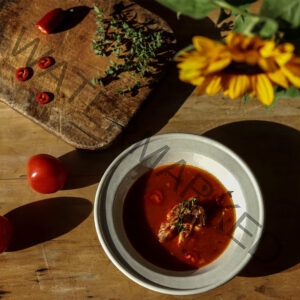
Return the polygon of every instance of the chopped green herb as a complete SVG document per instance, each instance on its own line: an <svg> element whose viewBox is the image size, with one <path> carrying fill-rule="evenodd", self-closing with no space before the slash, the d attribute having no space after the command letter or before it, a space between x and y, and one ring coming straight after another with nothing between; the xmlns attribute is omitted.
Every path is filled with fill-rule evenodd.
<svg viewBox="0 0 300 300"><path fill-rule="evenodd" d="M92 40L92 48L95 54L101 56L107 56L114 55L118 62L111 61L103 75L92 79L93 84L106 84L115 79L123 72L130 72L135 81L133 87L126 87L123 91L130 91L141 86L137 79L137 75L141 77L147 76L150 72L149 67L150 65L156 57L159 49L163 44L163 36L161 31L151 31L146 28L142 28L131 22L126 21L126 17L119 12L105 18L104 11L95 6L94 10L96 14L96 20L97 28L95 32L96 38Z"/></svg>
<svg viewBox="0 0 300 300"><path fill-rule="evenodd" d="M195 204L196 204L197 200L197 198L195 197L191 200L184 200L182 201L180 211L178 215L178 219L176 223L174 224L177 229L179 233L185 231L185 229L183 225L183 218L186 213L187 212L191 211Z"/></svg>

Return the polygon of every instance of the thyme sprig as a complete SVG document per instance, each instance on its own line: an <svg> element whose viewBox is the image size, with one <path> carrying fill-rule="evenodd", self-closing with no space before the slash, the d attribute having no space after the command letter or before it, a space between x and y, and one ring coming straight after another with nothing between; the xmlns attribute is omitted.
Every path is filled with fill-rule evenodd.
<svg viewBox="0 0 300 300"><path fill-rule="evenodd" d="M184 200L182 201L180 211L178 215L178 219L176 223L174 224L178 231L178 233L183 232L185 231L184 224L184 216L192 210L197 201L197 198L195 197L190 200Z"/></svg>
<svg viewBox="0 0 300 300"><path fill-rule="evenodd" d="M133 23L126 20L126 16L122 15L122 11L105 18L105 11L95 6L94 10L96 14L96 20L97 28L95 32L96 37L92 42L92 48L95 54L101 56L108 56L112 57L109 64L103 74L91 80L95 84L105 85L117 78L122 72L129 72L134 80L134 84L133 87L125 87L120 93L128 92L140 87L141 85L137 77L146 77L150 72L149 66L150 66L157 56L159 48L163 45L163 36L162 31L152 31L148 30L144 27L140 27Z"/></svg>

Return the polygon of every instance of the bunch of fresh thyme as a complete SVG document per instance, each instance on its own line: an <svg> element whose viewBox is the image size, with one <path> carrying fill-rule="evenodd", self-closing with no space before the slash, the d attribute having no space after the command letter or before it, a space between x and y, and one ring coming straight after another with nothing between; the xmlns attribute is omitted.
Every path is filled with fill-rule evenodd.
<svg viewBox="0 0 300 300"><path fill-rule="evenodd" d="M115 59L111 58L110 60L110 64L105 70L103 75L99 74L98 78L93 78L92 81L95 84L105 85L118 77L122 72L130 72L135 81L134 87L127 87L119 93L124 93L129 92L136 88L140 88L140 83L137 76L144 77L150 72L149 67L152 61L156 58L158 50L163 44L162 31L149 31L142 27L137 28L126 21L126 18L119 13L106 18L104 15L104 11L95 6L97 30L95 32L96 39L92 40L92 47L96 55L105 56L111 56L112 53Z"/></svg>
<svg viewBox="0 0 300 300"><path fill-rule="evenodd" d="M187 212L190 212L196 203L197 202L197 198L195 197L191 200L184 200L182 201L180 211L178 215L178 219L176 223L174 224L178 231L178 233L186 231L183 225L184 224L183 219Z"/></svg>

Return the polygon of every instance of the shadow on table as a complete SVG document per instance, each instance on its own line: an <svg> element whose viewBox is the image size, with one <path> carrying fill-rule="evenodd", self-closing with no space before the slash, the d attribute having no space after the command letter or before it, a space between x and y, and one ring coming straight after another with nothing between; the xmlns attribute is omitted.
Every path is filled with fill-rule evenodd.
<svg viewBox="0 0 300 300"><path fill-rule="evenodd" d="M248 165L256 177L261 189L264 201L266 218L265 221L265 229L257 251L247 266L239 275L242 276L261 276L276 273L292 267L300 262L300 241L299 237L300 225L299 221L300 201L300 132L292 128L275 123L262 121L243 121L222 126L203 134L220 142L227 146L237 153Z"/></svg>
<svg viewBox="0 0 300 300"><path fill-rule="evenodd" d="M143 104L141 108L129 124L128 128L124 131L125 139L129 138L132 143L155 134L168 123L168 122L182 106L195 88L196 87L179 80L179 73L175 62L172 62L165 75L149 97ZM203 35L213 39L221 39L221 31L210 18L205 18L197 20L181 15L179 18L176 13L163 6L156 1L136 0L135 2L146 9L156 14L166 21L173 31L177 42L177 51L189 46L192 42L192 37L196 35Z"/></svg>
<svg viewBox="0 0 300 300"><path fill-rule="evenodd" d="M68 174L67 180L65 185L63 189L68 190L86 187L94 184L99 182L103 174L109 165L119 153L127 147L130 142L130 138L128 137L127 142L119 141L110 146L109 148L97 151L92 151L86 150L76 149L65 154L59 157L66 167Z"/></svg>
<svg viewBox="0 0 300 300"><path fill-rule="evenodd" d="M9 212L5 216L12 221L14 231L13 235L13 239L7 251L15 251L27 248L54 238L68 232L77 226L89 216L92 210L92 203L85 199L73 197L58 197L56 198L51 198L30 203L19 207Z"/></svg>
<svg viewBox="0 0 300 300"><path fill-rule="evenodd" d="M201 35L206 36L213 39L220 39L221 35L220 30L228 30L232 23L227 23L222 26L222 28L218 28L214 22L208 17L200 19L196 19L183 15L178 16L178 14L164 6L155 1L141 0L135 0L136 3L161 17L161 18L167 22L174 32L175 35L178 42L178 49L182 49L189 45L192 41L192 37L196 35ZM226 28L224 27L229 26Z"/></svg>
<svg viewBox="0 0 300 300"><path fill-rule="evenodd" d="M72 7L68 9L63 11L64 17L64 21L59 26L53 33L58 33L69 30L73 28L83 21L83 20L88 14L92 9L92 8L85 6L75 6L77 7Z"/></svg>

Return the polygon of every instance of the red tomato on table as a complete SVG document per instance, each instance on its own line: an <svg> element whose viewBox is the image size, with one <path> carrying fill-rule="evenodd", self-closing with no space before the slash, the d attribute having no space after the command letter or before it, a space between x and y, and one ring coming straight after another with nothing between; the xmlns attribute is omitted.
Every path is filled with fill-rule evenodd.
<svg viewBox="0 0 300 300"><path fill-rule="evenodd" d="M52 57L46 56L48 57L43 57L39 59L38 63L38 67L42 69L46 69L54 64L54 59Z"/></svg>
<svg viewBox="0 0 300 300"><path fill-rule="evenodd" d="M39 92L36 96L36 100L41 104L46 104L52 100L51 98L52 98L50 93L46 92Z"/></svg>
<svg viewBox="0 0 300 300"><path fill-rule="evenodd" d="M12 225L11 221L7 218L3 216L0 216L0 253L5 252L8 247L10 244L12 238L12 234L13 228L12 230Z"/></svg>
<svg viewBox="0 0 300 300"><path fill-rule="evenodd" d="M18 81L25 81L29 79L32 75L32 70L28 67L20 67L22 68L18 68L15 73L15 76Z"/></svg>
<svg viewBox="0 0 300 300"><path fill-rule="evenodd" d="M66 168L62 162L57 158L47 154L40 154L32 156L28 161L27 164L27 178L31 188L40 193L46 194L55 192L63 188L65 184L67 177L67 172Z"/></svg>

